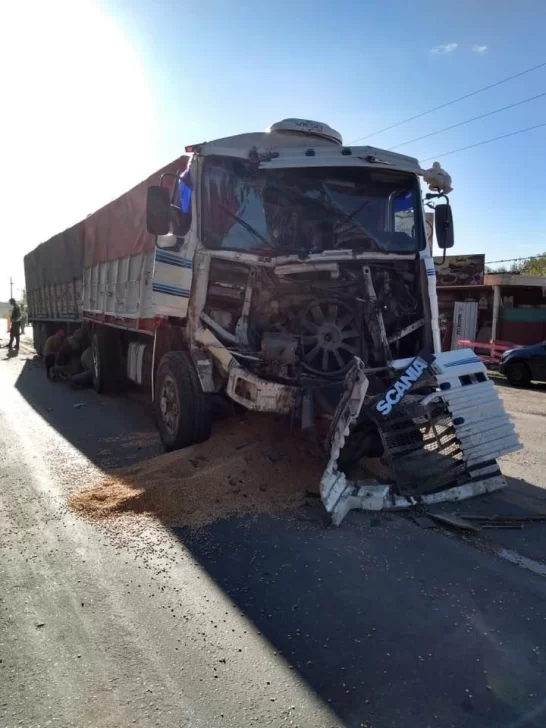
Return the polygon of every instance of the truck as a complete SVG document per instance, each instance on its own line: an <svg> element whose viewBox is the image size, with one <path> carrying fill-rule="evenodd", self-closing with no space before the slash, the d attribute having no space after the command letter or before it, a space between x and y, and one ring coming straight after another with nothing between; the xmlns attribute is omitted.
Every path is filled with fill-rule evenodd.
<svg viewBox="0 0 546 728"><path fill-rule="evenodd" d="M433 209L437 244L444 251L454 245L453 217L450 204L451 179L438 163L424 170L415 158L369 146L345 146L339 133L326 124L302 119L284 119L263 132L245 133L185 147L185 154L103 208L43 244L25 258L28 304L37 352L55 328L85 325L91 332L94 388L99 392L120 391L130 382L149 392L162 442L167 452L207 440L212 430L215 397L226 398L242 409L285 416L291 427L312 431L326 463L319 490L326 512L337 526L352 508L376 511L458 500L502 488L506 483L496 460L521 445L481 360L469 349L441 352L435 268L427 239L425 207Z"/></svg>

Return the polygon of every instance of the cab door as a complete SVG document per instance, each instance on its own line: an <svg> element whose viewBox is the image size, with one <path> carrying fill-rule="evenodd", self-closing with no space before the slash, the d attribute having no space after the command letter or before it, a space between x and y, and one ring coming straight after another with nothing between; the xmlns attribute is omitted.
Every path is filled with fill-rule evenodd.
<svg viewBox="0 0 546 728"><path fill-rule="evenodd" d="M180 177L176 178L173 189L171 231L168 235L157 237L154 264L152 289L155 315L172 316L185 319L187 315L193 275L193 266L189 250L189 242L193 216L193 189L190 168L187 168Z"/></svg>

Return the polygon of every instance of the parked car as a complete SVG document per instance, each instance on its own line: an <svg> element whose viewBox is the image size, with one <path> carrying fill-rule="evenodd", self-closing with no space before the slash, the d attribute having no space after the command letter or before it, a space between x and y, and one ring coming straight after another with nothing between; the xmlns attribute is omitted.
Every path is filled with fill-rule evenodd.
<svg viewBox="0 0 546 728"><path fill-rule="evenodd" d="M528 387L532 380L546 382L546 341L534 345L518 347L504 352L500 361L500 372L506 376L511 385L518 387Z"/></svg>

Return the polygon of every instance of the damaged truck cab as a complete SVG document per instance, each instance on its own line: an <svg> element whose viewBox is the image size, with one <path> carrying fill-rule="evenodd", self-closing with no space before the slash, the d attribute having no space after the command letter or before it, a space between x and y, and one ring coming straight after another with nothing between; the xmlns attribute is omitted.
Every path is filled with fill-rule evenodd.
<svg viewBox="0 0 546 728"><path fill-rule="evenodd" d="M434 266L426 236L420 179L429 185L428 201L446 199L435 207L436 242L444 249L453 245L453 224L447 195L451 190L451 180L438 164L424 171L416 159L370 147L345 147L339 134L325 124L289 118L272 126L267 132L245 134L187 147L187 166L182 173L164 173L160 184L148 187L147 228L156 238L153 284L155 313L164 323L155 331L152 362L153 395L161 437L169 450L207 439L211 426L211 394L223 394L245 409L289 415L294 426L315 429L327 463L320 487L323 503L337 525L351 508L380 509L461 498L501 487L504 482L495 458L520 446L481 361L468 349L441 354Z"/></svg>

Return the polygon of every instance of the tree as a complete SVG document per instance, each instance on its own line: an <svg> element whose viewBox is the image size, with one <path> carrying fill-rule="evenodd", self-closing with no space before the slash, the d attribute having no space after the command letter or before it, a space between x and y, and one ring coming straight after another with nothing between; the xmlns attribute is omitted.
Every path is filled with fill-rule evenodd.
<svg viewBox="0 0 546 728"><path fill-rule="evenodd" d="M494 268L486 265L485 272L488 274L516 274L520 273L521 269L522 261L515 261L508 265L504 264Z"/></svg>
<svg viewBox="0 0 546 728"><path fill-rule="evenodd" d="M523 259L511 262L510 265L503 265L493 268L486 266L486 273L491 274L517 274L531 276L546 276L546 252L531 258Z"/></svg>
<svg viewBox="0 0 546 728"><path fill-rule="evenodd" d="M523 261L520 270L521 275L536 276L546 276L546 252L534 257Z"/></svg>

